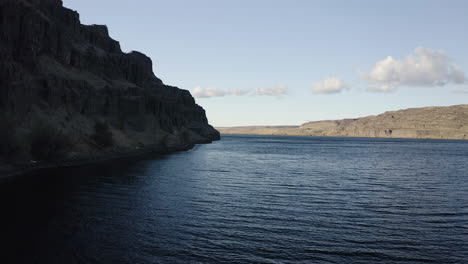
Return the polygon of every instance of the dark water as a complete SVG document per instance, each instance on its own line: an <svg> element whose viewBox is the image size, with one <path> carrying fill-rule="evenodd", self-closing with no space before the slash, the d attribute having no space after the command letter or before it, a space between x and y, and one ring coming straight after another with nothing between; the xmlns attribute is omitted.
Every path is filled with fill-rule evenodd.
<svg viewBox="0 0 468 264"><path fill-rule="evenodd" d="M114 162L106 164L43 173L0 185L1 203L1 231L3 263L371 263L468 263L468 142L456 141L365 139L245 136L225 136L222 141L167 156Z"/></svg>

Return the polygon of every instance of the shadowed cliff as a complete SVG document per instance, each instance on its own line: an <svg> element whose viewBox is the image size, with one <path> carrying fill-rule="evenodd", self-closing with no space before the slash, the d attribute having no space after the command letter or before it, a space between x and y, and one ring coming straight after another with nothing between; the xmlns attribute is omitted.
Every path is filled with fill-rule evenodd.
<svg viewBox="0 0 468 264"><path fill-rule="evenodd" d="M457 105L446 107L434 107L414 108L396 111L391 111L378 115L352 119L332 120L309 122L299 126L261 126L239 127L231 127L217 128L224 134L245 134L268 135L287 135L310 136L364 137L413 138L454 139L468 139L468 105Z"/></svg>
<svg viewBox="0 0 468 264"><path fill-rule="evenodd" d="M34 157L34 137L41 144L50 146L56 144L61 157L100 151L132 149L151 145L159 146L206 143L219 139L219 132L209 125L203 108L196 104L189 91L166 85L154 75L151 59L139 52L123 53L118 42L110 38L107 27L102 25L81 25L78 12L64 8L61 0L0 0L0 125L2 130L3 142L0 146L0 156L7 160L12 154L19 155L21 160L42 157ZM106 135L110 137L109 142L101 139ZM60 143L54 142L54 138L64 141Z"/></svg>

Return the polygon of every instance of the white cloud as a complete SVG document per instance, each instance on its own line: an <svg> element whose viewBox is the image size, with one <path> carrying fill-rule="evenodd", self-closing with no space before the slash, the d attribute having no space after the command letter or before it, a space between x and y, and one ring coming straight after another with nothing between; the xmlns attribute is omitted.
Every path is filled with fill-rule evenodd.
<svg viewBox="0 0 468 264"><path fill-rule="evenodd" d="M320 81L313 84L312 89L313 93L318 94L332 94L339 93L348 88L350 87L346 84L344 82L341 78L331 77Z"/></svg>
<svg viewBox="0 0 468 264"><path fill-rule="evenodd" d="M211 87L203 88L199 86L200 87L196 87L192 92L193 96L196 98L204 98L217 97L221 97L225 96L229 94L228 91L214 87Z"/></svg>
<svg viewBox="0 0 468 264"><path fill-rule="evenodd" d="M233 89L235 90L230 90L228 93L228 94L236 96L241 96L249 94L250 92L249 90L241 89Z"/></svg>
<svg viewBox="0 0 468 264"><path fill-rule="evenodd" d="M234 96L254 95L259 96L278 96L287 95L289 90L287 86L276 86L269 88L245 89L234 89L230 90L213 87L209 87L205 88L198 86L192 91L192 95L196 98L209 98L213 97Z"/></svg>
<svg viewBox="0 0 468 264"><path fill-rule="evenodd" d="M369 82L369 91L378 92L391 92L402 86L415 87L424 87L443 86L450 83L455 84L461 84L466 83L465 73L448 57L444 51L436 50L420 47L415 49L416 55L410 55L403 59L399 60L389 56L385 59L376 63L373 69L369 72L363 74L363 78Z"/></svg>
<svg viewBox="0 0 468 264"><path fill-rule="evenodd" d="M287 95L289 91L287 86L273 86L275 87L267 88L259 88L255 89L254 95L265 96L276 96Z"/></svg>

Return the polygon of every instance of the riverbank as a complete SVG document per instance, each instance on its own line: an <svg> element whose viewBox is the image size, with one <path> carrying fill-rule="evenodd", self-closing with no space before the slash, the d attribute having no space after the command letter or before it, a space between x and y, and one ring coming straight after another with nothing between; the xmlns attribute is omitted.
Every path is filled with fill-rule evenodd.
<svg viewBox="0 0 468 264"><path fill-rule="evenodd" d="M180 151L184 151L192 149L197 144L189 144L185 143L183 144L175 144L163 146L159 145L153 145L142 147L138 147L131 149L115 149L105 152L98 152L90 154L84 154L74 155L65 159L53 161L41 162L32 161L28 164L15 165L9 164L0 164L0 183L6 181L14 179L16 177L40 170L71 167L104 162L118 159L134 157L149 154L158 154L162 155Z"/></svg>

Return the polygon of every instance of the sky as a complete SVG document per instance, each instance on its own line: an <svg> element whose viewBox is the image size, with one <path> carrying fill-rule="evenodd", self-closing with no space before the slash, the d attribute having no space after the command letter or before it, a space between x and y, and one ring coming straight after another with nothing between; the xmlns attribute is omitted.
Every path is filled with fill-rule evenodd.
<svg viewBox="0 0 468 264"><path fill-rule="evenodd" d="M137 50L151 57L155 74L167 84L191 91L197 103L205 109L210 123L215 126L274 125L298 125L309 121L348 118L379 114L388 111L414 107L455 105L468 103L468 0L391 0L314 0L243 0L231 1L209 0L173 0L169 1L147 0L63 0L65 6L79 12L82 24L104 24L108 26L111 37L119 41L124 52Z"/></svg>

